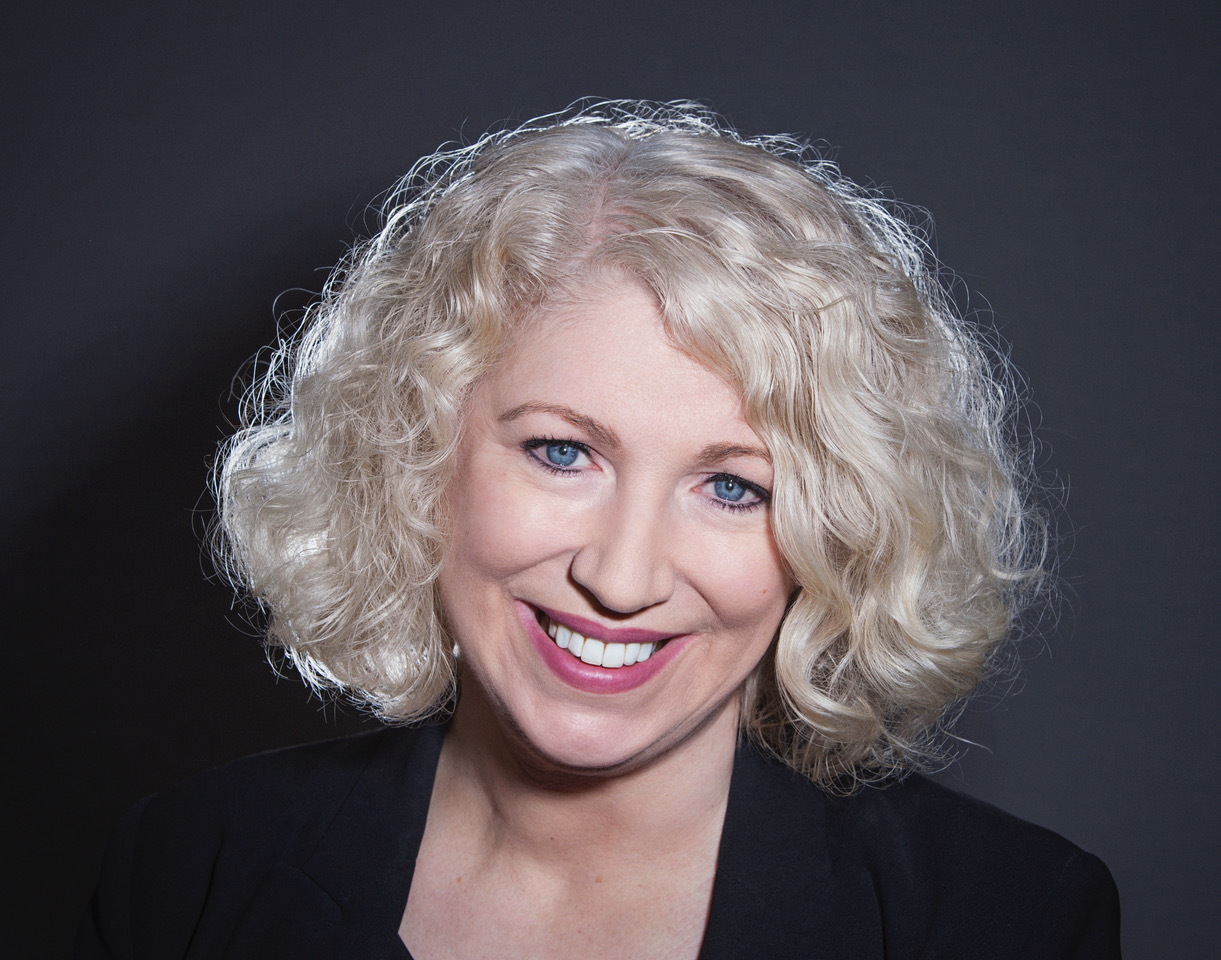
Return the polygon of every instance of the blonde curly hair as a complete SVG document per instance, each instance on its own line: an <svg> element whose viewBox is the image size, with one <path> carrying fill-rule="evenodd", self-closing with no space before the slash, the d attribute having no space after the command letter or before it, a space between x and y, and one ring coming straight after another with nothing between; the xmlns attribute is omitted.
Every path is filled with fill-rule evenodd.
<svg viewBox="0 0 1221 960"><path fill-rule="evenodd" d="M831 785L904 771L934 755L950 709L975 690L1043 571L1047 532L1029 503L1030 466L1012 437L1016 403L1007 364L952 307L926 243L887 200L850 183L809 145L784 137L744 139L699 104L585 104L421 160L387 198L382 230L339 265L296 336L280 342L245 397L242 428L223 446L215 474L218 564L268 615L268 636L315 689L339 689L390 721L420 720L452 703L456 669L434 587L446 551L435 508L451 474L465 397L496 361L513 326L595 270L629 274L653 292L674 342L742 391L747 419L769 448L776 469L770 523L797 587L773 647L742 690L743 724L760 743L816 782Z"/></svg>

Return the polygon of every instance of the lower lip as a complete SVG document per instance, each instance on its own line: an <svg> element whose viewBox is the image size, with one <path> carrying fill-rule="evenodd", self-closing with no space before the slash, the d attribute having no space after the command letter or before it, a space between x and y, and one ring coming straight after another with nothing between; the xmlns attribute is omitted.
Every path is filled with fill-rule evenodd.
<svg viewBox="0 0 1221 960"><path fill-rule="evenodd" d="M558 647L539 625L536 610L517 600L519 616L536 649L546 664L556 676L570 686L588 693L611 694L632 690L646 683L678 655L689 640L690 636L676 637L668 641L648 659L629 666L608 668L587 664Z"/></svg>

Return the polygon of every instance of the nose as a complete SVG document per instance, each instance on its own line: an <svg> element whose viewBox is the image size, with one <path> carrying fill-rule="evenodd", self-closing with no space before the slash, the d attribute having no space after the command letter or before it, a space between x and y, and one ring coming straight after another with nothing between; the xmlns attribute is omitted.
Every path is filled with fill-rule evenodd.
<svg viewBox="0 0 1221 960"><path fill-rule="evenodd" d="M668 547L676 540L668 534L664 508L652 509L621 496L590 518L590 528L571 562L570 573L575 582L592 596L599 606L614 613L631 614L664 602L673 595L675 584L675 571Z"/></svg>

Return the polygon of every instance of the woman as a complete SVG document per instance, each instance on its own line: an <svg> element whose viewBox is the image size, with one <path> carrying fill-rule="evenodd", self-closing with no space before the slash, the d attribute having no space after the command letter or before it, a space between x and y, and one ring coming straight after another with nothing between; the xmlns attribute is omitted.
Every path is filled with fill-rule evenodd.
<svg viewBox="0 0 1221 960"><path fill-rule="evenodd" d="M1105 866L1059 838L906 773L934 755L940 721L978 685L1041 570L1043 539L1005 430L1009 396L974 333L952 311L913 232L880 203L789 139L742 141L697 106L607 104L492 136L419 164L388 203L385 229L336 273L298 338L281 349L250 396L247 427L227 446L217 474L226 569L269 613L269 636L311 684L359 699L388 721L449 720L245 760L139 804L120 827L82 942L82 956L690 957L1117 957L1118 902Z"/></svg>

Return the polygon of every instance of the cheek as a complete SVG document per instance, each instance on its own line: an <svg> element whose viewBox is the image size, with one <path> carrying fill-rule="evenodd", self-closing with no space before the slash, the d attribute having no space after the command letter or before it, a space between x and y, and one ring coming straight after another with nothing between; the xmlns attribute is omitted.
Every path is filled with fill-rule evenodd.
<svg viewBox="0 0 1221 960"><path fill-rule="evenodd" d="M509 472L473 470L463 480L452 483L443 499L449 548L441 576L443 589L446 581L501 580L528 569L563 551L573 529L551 504L543 501Z"/></svg>
<svg viewBox="0 0 1221 960"><path fill-rule="evenodd" d="M741 629L750 629L752 625L765 632L773 630L783 614L791 588L791 581L784 563L769 534L765 533L760 536L728 541L702 551L698 560L703 585L701 590L722 621Z"/></svg>

